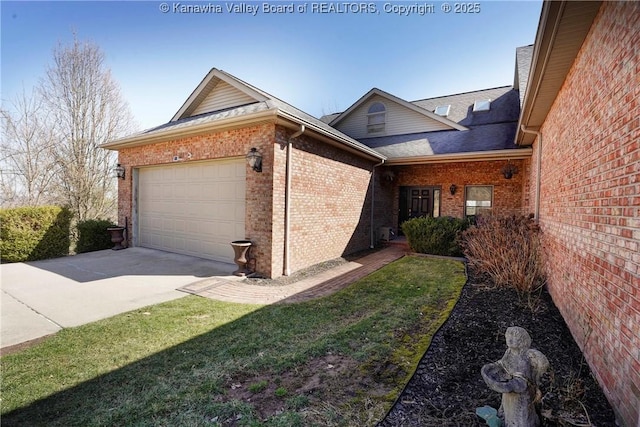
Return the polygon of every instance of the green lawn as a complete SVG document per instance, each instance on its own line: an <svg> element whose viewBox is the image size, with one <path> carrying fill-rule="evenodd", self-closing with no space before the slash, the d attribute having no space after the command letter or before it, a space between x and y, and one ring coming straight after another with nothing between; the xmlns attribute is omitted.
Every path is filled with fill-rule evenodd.
<svg viewBox="0 0 640 427"><path fill-rule="evenodd" d="M253 426L372 425L382 417L411 375L434 333L450 312L465 282L464 265L456 261L418 257L406 257L387 266L335 295L301 304L263 306L232 304L192 296L124 314L88 325L63 330L51 338L22 352L2 357L2 425L93 426L224 425Z"/></svg>

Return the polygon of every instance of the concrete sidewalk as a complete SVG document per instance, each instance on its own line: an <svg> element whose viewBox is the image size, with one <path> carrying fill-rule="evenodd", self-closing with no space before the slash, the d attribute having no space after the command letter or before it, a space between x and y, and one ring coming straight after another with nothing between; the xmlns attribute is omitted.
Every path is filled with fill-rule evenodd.
<svg viewBox="0 0 640 427"><path fill-rule="evenodd" d="M206 279L183 286L179 290L204 297L223 301L252 304L293 303L306 301L329 295L343 288L405 255L406 251L404 247L393 246L380 250L318 274L284 286L259 286L244 282L231 282L225 278L218 277Z"/></svg>
<svg viewBox="0 0 640 427"><path fill-rule="evenodd" d="M223 277L229 281L239 279L231 274L236 269L235 265L137 247L119 251L106 250L47 260L24 263L4 264L0 266L0 321L0 348L11 346L52 334L65 327L73 327L146 306L184 297L185 293L175 290L180 287L206 278Z"/></svg>
<svg viewBox="0 0 640 427"><path fill-rule="evenodd" d="M42 261L1 265L1 325L0 348L4 349L55 333L63 328L81 325L146 306L184 297L188 293L223 301L254 304L291 303L304 301L332 294L404 255L405 247L392 246L286 286L259 286L244 282L238 277L232 275L235 265L143 248L130 248L120 251L107 250Z"/></svg>

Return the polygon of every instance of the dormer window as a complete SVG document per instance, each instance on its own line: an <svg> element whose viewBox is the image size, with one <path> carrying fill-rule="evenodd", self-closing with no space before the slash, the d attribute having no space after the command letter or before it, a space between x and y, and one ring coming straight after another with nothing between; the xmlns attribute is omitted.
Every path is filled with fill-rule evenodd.
<svg viewBox="0 0 640 427"><path fill-rule="evenodd" d="M367 134L378 133L385 131L386 115L386 109L384 105L380 102L375 102L368 108L367 119Z"/></svg>
<svg viewBox="0 0 640 427"><path fill-rule="evenodd" d="M482 100L477 100L474 102L473 111L474 112L489 111L490 109L491 100L489 99L484 99Z"/></svg>

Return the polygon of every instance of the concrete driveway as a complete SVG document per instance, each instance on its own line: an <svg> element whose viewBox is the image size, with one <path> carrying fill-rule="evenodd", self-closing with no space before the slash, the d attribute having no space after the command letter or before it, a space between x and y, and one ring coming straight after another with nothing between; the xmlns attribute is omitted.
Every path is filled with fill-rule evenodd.
<svg viewBox="0 0 640 427"><path fill-rule="evenodd" d="M54 333L63 328L76 326L109 317L124 312L186 296L186 294L175 289L206 278L221 277L231 280L239 279L231 274L237 267L233 264L223 263L150 249L136 247L118 251L106 250L47 260L24 263L5 264L0 266L1 312L0 349Z"/></svg>

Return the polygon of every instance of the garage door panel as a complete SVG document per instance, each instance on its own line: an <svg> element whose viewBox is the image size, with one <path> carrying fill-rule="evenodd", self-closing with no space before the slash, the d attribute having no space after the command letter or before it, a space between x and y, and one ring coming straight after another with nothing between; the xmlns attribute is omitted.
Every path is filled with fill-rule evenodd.
<svg viewBox="0 0 640 427"><path fill-rule="evenodd" d="M232 262L233 252L229 244L232 240L243 239L245 235L245 159L235 159L202 163L170 165L160 167L144 168L139 171L138 194L138 225L140 245L170 251L224 261Z"/></svg>
<svg viewBox="0 0 640 427"><path fill-rule="evenodd" d="M174 187L174 196L176 200L180 200L181 201L186 200L187 192L187 188L188 188L185 184L179 183L181 184L176 184Z"/></svg>
<svg viewBox="0 0 640 427"><path fill-rule="evenodd" d="M186 248L185 243L185 239L180 237L174 237L173 242L173 244L177 250L182 250L183 252Z"/></svg>
<svg viewBox="0 0 640 427"><path fill-rule="evenodd" d="M162 227L162 219L161 217L153 216L151 219L150 229L153 230L160 230Z"/></svg>
<svg viewBox="0 0 640 427"><path fill-rule="evenodd" d="M198 232L198 223L190 220L186 222L187 226L187 232L193 234L197 234Z"/></svg>
<svg viewBox="0 0 640 427"><path fill-rule="evenodd" d="M235 193L236 199L245 199L246 192L246 188L244 184L244 183L241 185L236 184L235 188L236 192Z"/></svg>
<svg viewBox="0 0 640 427"><path fill-rule="evenodd" d="M209 221L203 221L199 223L199 233L204 237L211 237L216 236L216 235L213 224Z"/></svg>
<svg viewBox="0 0 640 427"><path fill-rule="evenodd" d="M203 192L207 193L207 196L213 199L215 199L219 198L219 191L218 189L219 185L215 184L208 184L206 183L202 185L201 190Z"/></svg>
<svg viewBox="0 0 640 427"><path fill-rule="evenodd" d="M238 217L244 217L245 215L245 206L240 206L236 205L235 208L235 215L233 215L237 218Z"/></svg>

